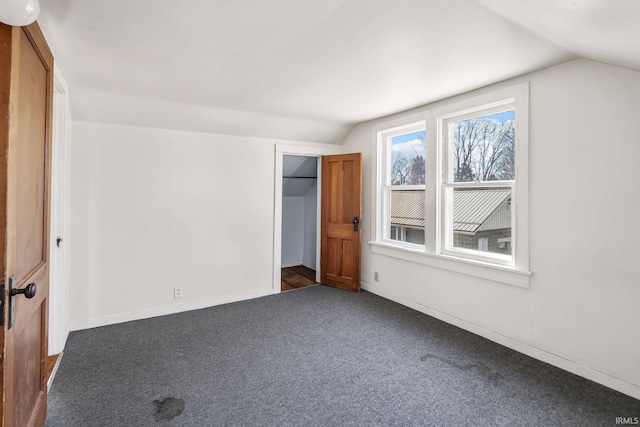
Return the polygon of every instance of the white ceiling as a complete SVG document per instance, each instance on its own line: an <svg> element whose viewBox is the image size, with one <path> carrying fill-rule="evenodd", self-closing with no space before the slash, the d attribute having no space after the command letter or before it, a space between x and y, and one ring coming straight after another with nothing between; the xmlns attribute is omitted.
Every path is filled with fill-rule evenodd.
<svg viewBox="0 0 640 427"><path fill-rule="evenodd" d="M640 10L637 1L578 0L570 1L534 0L286 0L43 0L39 21L70 87L73 118L81 120L293 140L339 143L356 123L398 112L581 56L640 69L639 31L635 26Z"/></svg>
<svg viewBox="0 0 640 427"><path fill-rule="evenodd" d="M477 0L491 10L523 28L552 42L581 57L632 69L640 70L640 1L635 0Z"/></svg>

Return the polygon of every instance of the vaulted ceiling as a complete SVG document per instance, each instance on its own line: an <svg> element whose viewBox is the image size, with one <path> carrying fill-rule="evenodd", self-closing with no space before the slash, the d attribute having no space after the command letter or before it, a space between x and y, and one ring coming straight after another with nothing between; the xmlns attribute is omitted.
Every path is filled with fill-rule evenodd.
<svg viewBox="0 0 640 427"><path fill-rule="evenodd" d="M304 141L340 143L354 124L401 111L579 57L640 69L640 2L633 0L336 0L43 0L39 21L70 88L73 118L79 120Z"/></svg>

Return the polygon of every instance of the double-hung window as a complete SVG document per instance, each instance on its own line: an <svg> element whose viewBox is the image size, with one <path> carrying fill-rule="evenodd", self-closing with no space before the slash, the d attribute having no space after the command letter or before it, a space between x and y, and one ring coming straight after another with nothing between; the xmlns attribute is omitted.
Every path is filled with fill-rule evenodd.
<svg viewBox="0 0 640 427"><path fill-rule="evenodd" d="M426 146L426 133L423 121L387 130L379 135L379 150L381 154L381 166L380 185L382 202L380 215L384 218L380 225L380 234L384 240L405 247L424 248L425 240L425 187L426 173L425 168Z"/></svg>
<svg viewBox="0 0 640 427"><path fill-rule="evenodd" d="M514 100L509 99L498 103L452 114L439 118L442 132L441 143L443 150L443 174L441 215L442 253L455 256L505 265L513 265L513 226L517 220L514 215L516 201L514 197L515 183L515 148L516 114Z"/></svg>
<svg viewBox="0 0 640 427"><path fill-rule="evenodd" d="M377 191L374 204L376 219L371 251L378 253L481 277L528 287L529 266L528 253L528 83L523 83L474 96L459 97L451 102L443 101L432 107L426 107L374 127L377 149L374 164Z"/></svg>

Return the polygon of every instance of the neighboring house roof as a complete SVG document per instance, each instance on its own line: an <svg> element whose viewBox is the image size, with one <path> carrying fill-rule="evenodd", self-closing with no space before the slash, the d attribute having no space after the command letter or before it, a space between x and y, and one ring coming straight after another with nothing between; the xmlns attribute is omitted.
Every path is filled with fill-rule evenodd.
<svg viewBox="0 0 640 427"><path fill-rule="evenodd" d="M494 189L496 190L474 190L454 191L453 205L454 231L462 232L475 233L490 216L505 202L510 198L510 190Z"/></svg>
<svg viewBox="0 0 640 427"><path fill-rule="evenodd" d="M398 225L418 227L424 227L425 207L425 190L398 190L392 192L391 201L391 224Z"/></svg>
<svg viewBox="0 0 640 427"><path fill-rule="evenodd" d="M492 214L504 203L510 198L510 190L494 189L496 190L473 190L455 191L453 203L454 232L476 233ZM420 227L424 227L425 207L425 190L397 190L392 192L391 205L391 223L394 225Z"/></svg>

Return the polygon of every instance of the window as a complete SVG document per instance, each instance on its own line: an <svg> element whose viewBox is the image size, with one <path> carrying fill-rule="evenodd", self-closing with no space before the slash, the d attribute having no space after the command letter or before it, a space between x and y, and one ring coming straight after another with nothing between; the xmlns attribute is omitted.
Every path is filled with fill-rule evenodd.
<svg viewBox="0 0 640 427"><path fill-rule="evenodd" d="M426 107L405 117L400 117L374 127L377 149L374 166L377 191L374 202L376 217L371 244L373 252L525 287L529 284L528 238L528 84L524 83L475 96L459 98L453 102L441 102L435 107Z"/></svg>
<svg viewBox="0 0 640 427"><path fill-rule="evenodd" d="M479 238L478 239L478 250L481 251L488 251L489 249L488 243L489 241L488 237L481 237Z"/></svg>
<svg viewBox="0 0 640 427"><path fill-rule="evenodd" d="M441 190L444 195L441 213L443 253L500 264L512 265L513 253L509 247L499 247L498 239L512 238L514 204L513 193L515 185L515 143L516 117L513 100L507 100L496 105L448 115L439 119L443 130L441 145L444 155L442 168L444 177Z"/></svg>
<svg viewBox="0 0 640 427"><path fill-rule="evenodd" d="M425 246L425 187L426 173L425 168L426 146L426 132L423 123L416 123L388 130L380 134L379 141L382 164L380 180L381 197L383 201L380 205L379 213L382 220L380 232L384 240L408 246L415 245Z"/></svg>

